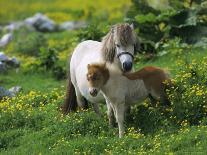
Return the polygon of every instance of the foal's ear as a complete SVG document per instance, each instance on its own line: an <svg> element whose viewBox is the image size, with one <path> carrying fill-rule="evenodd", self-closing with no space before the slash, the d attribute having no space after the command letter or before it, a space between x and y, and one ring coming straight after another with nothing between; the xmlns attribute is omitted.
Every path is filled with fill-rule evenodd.
<svg viewBox="0 0 207 155"><path fill-rule="evenodd" d="M88 70L91 66L89 63L87 66Z"/></svg>

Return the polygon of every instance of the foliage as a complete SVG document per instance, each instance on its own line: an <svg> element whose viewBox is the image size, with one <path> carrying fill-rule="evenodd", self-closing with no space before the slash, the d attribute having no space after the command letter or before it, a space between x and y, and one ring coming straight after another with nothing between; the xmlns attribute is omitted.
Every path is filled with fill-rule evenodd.
<svg viewBox="0 0 207 155"><path fill-rule="evenodd" d="M48 49L42 48L40 49L39 60L39 67L44 68L46 70L52 69L55 65L56 61L58 61L57 52L55 49Z"/></svg>
<svg viewBox="0 0 207 155"><path fill-rule="evenodd" d="M59 80L62 79L64 79L66 76L66 70L58 64L59 57L58 59L57 55L57 51L54 49L48 48L50 49L42 48L40 50L39 58L38 56L37 62L36 62L33 64L31 64L34 69L39 69L39 70L44 72L45 71L51 71L54 77Z"/></svg>
<svg viewBox="0 0 207 155"><path fill-rule="evenodd" d="M106 25L104 24L101 25L96 22L94 24L93 22L91 23L85 28L82 29L82 31L81 29L77 35L79 39L79 41L88 40L94 40L101 41L102 37L105 35L106 31Z"/></svg>
<svg viewBox="0 0 207 155"><path fill-rule="evenodd" d="M43 0L45 1L39 0L35 0L30 1L26 0L14 0L16 1L11 0L5 1L6 0L1 0L0 2L0 6L5 6L3 7L5 8L0 10L0 17L1 15L0 22L2 24L6 24L12 21L17 20L23 20L28 17L32 16L37 12L42 12L43 14L47 14L49 17L58 22L61 22L73 20L87 20L87 19L91 13L96 17L101 16L105 12L109 12L108 20L112 21L113 20L117 18L119 18L119 19L123 17L123 12L128 8L126 7L130 5L130 0L115 0L113 1L109 0L105 0L104 2L101 0L92 1L74 0L67 1L63 0ZM92 11L91 8L95 8Z"/></svg>
<svg viewBox="0 0 207 155"><path fill-rule="evenodd" d="M207 81L206 69L207 69L206 57L204 57L198 64L195 60L183 62L183 61L178 62L179 68L179 73L181 74L176 75L174 79L173 80L174 86L170 89L168 93L172 103L172 111L170 111L170 115L177 121L181 123L185 122L186 124L195 125L200 124L204 118L204 120L206 119L207 111L206 105L207 91L206 83Z"/></svg>
<svg viewBox="0 0 207 155"><path fill-rule="evenodd" d="M91 109L86 111L79 111L76 113L72 113L67 116L63 116L59 111L59 105L62 103L64 94L60 89L55 89L47 93L44 93L32 91L26 94L21 94L14 98L10 99L6 98L0 102L0 127L1 131L0 136L0 150L1 154L24 153L22 154L31 153L38 154L36 153L48 154L53 153L57 154L64 153L69 153L73 154L76 153L97 154L102 153L106 154L108 153L117 154L123 153L136 154L137 152L150 154L148 153L173 152L182 153L188 150L189 152L202 151L200 152L206 151L206 138L202 136L206 134L206 126L189 127L184 123L180 129L176 130L167 130L169 131L159 130L150 134L145 134L133 127L137 122L132 123L132 127L127 128L126 136L120 140L117 136L118 129L109 129L106 116L99 118ZM143 113L139 116L145 115L146 111L150 117L149 120L155 116L157 116L151 120L152 124L156 119L158 114L149 114L153 111L149 113L141 107L139 107L139 112ZM146 129L151 123L145 120L144 122ZM138 125L142 128L141 121Z"/></svg>
<svg viewBox="0 0 207 155"><path fill-rule="evenodd" d="M21 55L36 56L38 56L39 52L39 49L42 47L46 47L47 45L46 39L42 33L31 30L27 28L21 28L20 30L16 31L15 30L13 42L10 44L7 50L7 51L17 53Z"/></svg>
<svg viewBox="0 0 207 155"><path fill-rule="evenodd" d="M155 52L155 44L167 38L167 39L177 37L181 38L183 43L184 42L191 44L198 42L201 38L206 36L207 32L206 8L203 1L178 1L178 0L171 2L172 1L163 0L166 4L161 9L158 4L158 6L153 6L154 0L145 1L141 0L134 0L131 8L127 16L127 21L134 22L137 27L136 31L138 31L141 38L142 38L143 42L142 44L146 44L146 42L154 42L154 44L148 44L145 46L149 46L152 48L146 48L142 51L149 52ZM162 3L159 4L162 5Z"/></svg>

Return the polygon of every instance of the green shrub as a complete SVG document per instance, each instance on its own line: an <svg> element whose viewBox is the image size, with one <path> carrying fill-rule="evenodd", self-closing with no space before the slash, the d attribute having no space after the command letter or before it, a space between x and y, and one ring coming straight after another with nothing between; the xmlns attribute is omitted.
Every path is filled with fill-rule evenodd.
<svg viewBox="0 0 207 155"><path fill-rule="evenodd" d="M53 68L54 68L55 65L58 60L57 53L58 52L54 49L40 48L40 51L38 59L39 61L39 67L43 68L45 70L49 70Z"/></svg>
<svg viewBox="0 0 207 155"><path fill-rule="evenodd" d="M181 38L182 42L190 44L194 44L198 42L207 35L207 29L206 22L207 24L206 15L206 10L205 6L204 1L180 1L176 0L171 2L172 1L168 1L165 4L160 0L160 4L153 6L150 1L138 0L132 0L133 4L127 15L127 21L135 23L136 29L141 39L145 41L143 42L144 46L152 46L153 44L146 44L146 41L154 43L154 47L150 49L145 47L145 52L154 52L156 48L156 43L162 41L163 39L167 39L177 37ZM159 5L161 4L166 5L160 9ZM151 0L153 4L154 0Z"/></svg>
<svg viewBox="0 0 207 155"><path fill-rule="evenodd" d="M14 32L14 38L10 45L9 43L8 51L14 53L12 52L18 53L23 55L34 56L38 56L39 54L39 49L42 47L46 47L47 45L46 40L43 34L42 33L27 29L28 28L22 28L19 30Z"/></svg>
<svg viewBox="0 0 207 155"><path fill-rule="evenodd" d="M34 70L36 71L43 72L47 72L52 74L54 78L56 78L58 80L65 79L66 77L66 68L61 66L59 63L59 58L58 58L56 49L52 48L40 48L40 52L38 57L37 57L36 61L33 62L27 65L25 69L25 72L33 72Z"/></svg>
<svg viewBox="0 0 207 155"><path fill-rule="evenodd" d="M207 114L207 108L206 104L207 100L207 76L206 72L207 68L207 59L205 56L199 63L194 60L195 61L183 62L178 62L179 67L180 66L179 70L179 74L177 74L173 80L174 86L169 90L168 91L169 95L172 105L170 112L170 117L175 118L173 119L179 123L186 123L190 125L196 125L201 123L204 118L206 118Z"/></svg>
<svg viewBox="0 0 207 155"><path fill-rule="evenodd" d="M103 36L104 36L106 32L106 28L105 24L98 24L98 22L93 22L91 23L87 26L87 27L80 30L77 35L79 39L79 41L90 40L102 41L101 40Z"/></svg>
<svg viewBox="0 0 207 155"><path fill-rule="evenodd" d="M156 106L149 104L151 102L145 101L144 105L133 107L132 111L132 122L137 122L136 124L132 123L133 124L129 123L129 126L133 126L137 129L141 129L141 132L146 133L154 133L160 130L168 130L185 126L199 125L201 124L206 125L207 109L207 76L206 72L207 68L207 57L202 58L199 62L197 61L188 59L189 55L194 49L187 45L183 45L181 44L178 49L177 41L171 41L169 48L171 55L173 55L179 58L176 62L176 75L172 79L172 84L169 84L167 91L166 89L171 105L169 106L163 106L158 102Z"/></svg>

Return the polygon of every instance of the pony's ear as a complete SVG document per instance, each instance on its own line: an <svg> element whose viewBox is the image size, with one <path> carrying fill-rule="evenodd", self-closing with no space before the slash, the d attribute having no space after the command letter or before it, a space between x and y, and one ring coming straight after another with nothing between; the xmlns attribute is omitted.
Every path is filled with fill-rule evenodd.
<svg viewBox="0 0 207 155"><path fill-rule="evenodd" d="M89 63L87 66L88 70L91 66Z"/></svg>
<svg viewBox="0 0 207 155"><path fill-rule="evenodd" d="M134 23L130 24L131 29L134 30L134 24L132 24Z"/></svg>
<svg viewBox="0 0 207 155"><path fill-rule="evenodd" d="M115 25L112 25L110 30L112 34L114 33Z"/></svg>
<svg viewBox="0 0 207 155"><path fill-rule="evenodd" d="M139 53L140 51L140 40L137 36L134 44L134 51L135 53Z"/></svg>

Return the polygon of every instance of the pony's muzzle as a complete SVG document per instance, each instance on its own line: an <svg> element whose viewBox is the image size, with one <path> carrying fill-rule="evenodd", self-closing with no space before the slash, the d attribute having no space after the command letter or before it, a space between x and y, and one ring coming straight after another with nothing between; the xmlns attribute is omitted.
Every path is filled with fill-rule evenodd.
<svg viewBox="0 0 207 155"><path fill-rule="evenodd" d="M131 53L127 52L123 52L120 54L118 54L118 57L122 65L122 68L124 72L128 72L132 69L133 65L133 55Z"/></svg>
<svg viewBox="0 0 207 155"><path fill-rule="evenodd" d="M96 88L89 88L89 91L90 95L94 97L97 96L98 92Z"/></svg>
<svg viewBox="0 0 207 155"><path fill-rule="evenodd" d="M131 70L132 68L132 62L124 62L123 64L123 68L126 72Z"/></svg>

